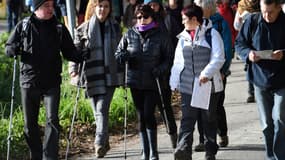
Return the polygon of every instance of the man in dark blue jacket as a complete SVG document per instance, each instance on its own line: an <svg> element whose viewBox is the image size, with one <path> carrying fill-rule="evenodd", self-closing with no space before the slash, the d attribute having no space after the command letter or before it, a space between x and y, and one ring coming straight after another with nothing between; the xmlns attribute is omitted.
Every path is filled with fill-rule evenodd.
<svg viewBox="0 0 285 160"><path fill-rule="evenodd" d="M260 115L262 128L265 139L265 142L267 158L271 160L278 160L285 159L285 154L284 150L285 146L285 69L285 60L284 55L285 43L284 39L285 35L285 16L281 9L281 6L279 0L260 0L261 13L253 14L246 20L237 37L235 47L243 60L249 65L247 73L248 80L254 84L255 94ZM262 56L259 51L267 51L267 56Z"/></svg>

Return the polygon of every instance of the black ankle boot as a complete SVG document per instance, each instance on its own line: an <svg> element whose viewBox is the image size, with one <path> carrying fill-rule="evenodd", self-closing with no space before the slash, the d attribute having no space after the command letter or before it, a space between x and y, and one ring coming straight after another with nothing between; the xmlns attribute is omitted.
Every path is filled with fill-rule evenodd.
<svg viewBox="0 0 285 160"><path fill-rule="evenodd" d="M157 130L155 129L147 129L147 134L150 146L150 156L149 160L159 160L158 152L157 147Z"/></svg>
<svg viewBox="0 0 285 160"><path fill-rule="evenodd" d="M170 138L173 150L174 149L175 149L177 145L177 139L178 137L177 133L173 133L175 134L170 134Z"/></svg>
<svg viewBox="0 0 285 160"><path fill-rule="evenodd" d="M149 143L147 135L145 131L143 132L139 132L140 140L141 138L142 148L142 153L141 160L149 160L149 154L150 150L149 147Z"/></svg>

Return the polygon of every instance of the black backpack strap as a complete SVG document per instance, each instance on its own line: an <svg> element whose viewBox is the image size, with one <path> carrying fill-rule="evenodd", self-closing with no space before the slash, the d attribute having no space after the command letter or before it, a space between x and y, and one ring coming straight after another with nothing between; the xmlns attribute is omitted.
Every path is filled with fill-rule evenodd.
<svg viewBox="0 0 285 160"><path fill-rule="evenodd" d="M211 31L212 27L210 28L208 28L205 33L205 38L210 47L212 47L212 40ZM208 26L209 22L210 22L209 19L205 18L204 17L205 25L206 26Z"/></svg>
<svg viewBox="0 0 285 160"><path fill-rule="evenodd" d="M208 18L204 18L205 22L205 26L208 26L209 22L210 22Z"/></svg>
<svg viewBox="0 0 285 160"><path fill-rule="evenodd" d="M222 19L220 20L218 20L217 23L218 27L217 30L220 34L222 37L223 27L222 21L223 23Z"/></svg>
<svg viewBox="0 0 285 160"><path fill-rule="evenodd" d="M28 34L28 28L30 24L30 17L25 17L22 21L22 28L21 37L23 42L24 38L26 38Z"/></svg>
<svg viewBox="0 0 285 160"><path fill-rule="evenodd" d="M60 23L59 22L56 26L57 32L59 36L60 44L61 46L62 40L62 34L63 30L62 32L63 28L63 25Z"/></svg>
<svg viewBox="0 0 285 160"><path fill-rule="evenodd" d="M250 26L251 28L251 33L250 31L251 37L253 37L257 29L258 24L260 15L262 14L260 13L252 13Z"/></svg>
<svg viewBox="0 0 285 160"><path fill-rule="evenodd" d="M210 47L212 47L212 37L211 33L212 27L208 29L207 29L205 33L205 38Z"/></svg>

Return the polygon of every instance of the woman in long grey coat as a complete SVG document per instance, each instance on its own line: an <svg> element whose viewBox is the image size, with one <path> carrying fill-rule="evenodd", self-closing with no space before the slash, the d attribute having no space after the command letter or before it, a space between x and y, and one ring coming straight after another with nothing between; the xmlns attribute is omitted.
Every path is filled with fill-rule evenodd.
<svg viewBox="0 0 285 160"><path fill-rule="evenodd" d="M123 84L123 72L120 72L115 59L114 54L118 43L121 37L121 30L119 25L111 16L111 4L110 0L95 0L95 11L91 19L78 27L75 33L75 45L82 50L90 49L90 59L87 60L84 70L84 74L85 86L87 95L90 99L96 122L95 147L95 154L97 158L104 157L106 153L110 148L109 144L108 123L108 114L111 100L116 87ZM78 75L78 65L71 65L70 72L71 77L74 77Z"/></svg>

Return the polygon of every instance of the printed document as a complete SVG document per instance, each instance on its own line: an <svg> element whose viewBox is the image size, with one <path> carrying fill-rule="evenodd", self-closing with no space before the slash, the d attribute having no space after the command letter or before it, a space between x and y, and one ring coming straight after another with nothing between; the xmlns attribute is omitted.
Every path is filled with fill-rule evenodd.
<svg viewBox="0 0 285 160"><path fill-rule="evenodd" d="M199 108L203 109L208 110L210 101L211 91L212 83L213 82L209 81L200 85L199 82L199 78L196 77L194 81L194 86L192 95L191 106L198 108Z"/></svg>
<svg viewBox="0 0 285 160"><path fill-rule="evenodd" d="M271 55L273 54L273 50L262 50L260 51L254 51L256 55L260 57L262 59L268 59L268 60L272 59Z"/></svg>

